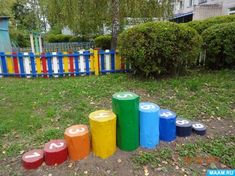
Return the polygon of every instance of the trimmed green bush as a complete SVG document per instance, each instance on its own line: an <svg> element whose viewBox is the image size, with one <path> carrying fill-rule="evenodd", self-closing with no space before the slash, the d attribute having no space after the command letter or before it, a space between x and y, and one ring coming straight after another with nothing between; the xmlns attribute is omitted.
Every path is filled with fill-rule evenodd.
<svg viewBox="0 0 235 176"><path fill-rule="evenodd" d="M215 25L205 30L202 34L203 39L204 41L203 46L206 51L206 67L213 69L230 68L235 67L235 22L231 23L227 23Z"/></svg>
<svg viewBox="0 0 235 176"><path fill-rule="evenodd" d="M229 15L225 16L213 17L203 20L197 20L186 23L184 23L193 28L200 34L206 29L209 27L210 27L216 24L220 24L224 23L235 22L235 15Z"/></svg>
<svg viewBox="0 0 235 176"><path fill-rule="evenodd" d="M148 77L156 77L163 74L181 74L185 72L187 67L196 61L201 48L202 40L200 35L193 29L187 26L178 25L178 24L170 22L151 22L142 24L129 29L121 33L119 37L119 48L121 56L127 58L127 62L131 63L133 69L135 73L144 75Z"/></svg>
<svg viewBox="0 0 235 176"><path fill-rule="evenodd" d="M97 37L96 37L94 41L95 41L95 46L99 48L106 49L110 49L111 47L111 36L109 35L102 35Z"/></svg>
<svg viewBox="0 0 235 176"><path fill-rule="evenodd" d="M74 36L70 38L69 42L81 42L81 37L75 36Z"/></svg>
<svg viewBox="0 0 235 176"><path fill-rule="evenodd" d="M85 36L74 36L70 38L69 42L89 42L89 37Z"/></svg>
<svg viewBox="0 0 235 176"><path fill-rule="evenodd" d="M56 35L54 34L49 34L45 35L45 40L50 43L55 43L56 41Z"/></svg>
<svg viewBox="0 0 235 176"><path fill-rule="evenodd" d="M71 35L57 34L58 35L52 34L50 34L46 36L46 38L47 42L51 43L64 42L69 42L72 37Z"/></svg>

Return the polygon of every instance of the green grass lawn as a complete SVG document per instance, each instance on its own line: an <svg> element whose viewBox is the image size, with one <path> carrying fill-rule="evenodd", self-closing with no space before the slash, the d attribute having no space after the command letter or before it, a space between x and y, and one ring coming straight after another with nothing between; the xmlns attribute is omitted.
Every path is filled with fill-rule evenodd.
<svg viewBox="0 0 235 176"><path fill-rule="evenodd" d="M34 148L43 146L44 143L51 139L62 138L64 129L70 125L80 123L87 124L89 113L98 109L111 108L111 97L115 92L122 91L132 91L141 95L141 100L145 101L149 100L158 104L163 108L171 109L186 118L195 119L209 118L214 117L224 119L235 119L235 71L220 71L218 72L193 72L187 76L157 80L144 80L136 78L126 74L113 74L102 76L90 76L70 78L50 79L26 79L8 78L0 79L0 138L1 158L12 157L17 156L24 151Z"/></svg>

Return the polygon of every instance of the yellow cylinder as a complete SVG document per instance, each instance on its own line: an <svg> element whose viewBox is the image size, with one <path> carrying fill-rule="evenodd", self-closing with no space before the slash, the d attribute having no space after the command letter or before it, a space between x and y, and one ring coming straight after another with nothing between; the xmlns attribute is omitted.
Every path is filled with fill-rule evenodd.
<svg viewBox="0 0 235 176"><path fill-rule="evenodd" d="M94 155L95 155L103 159L107 158L114 154L116 150L116 116L112 111L108 110L101 110L93 112L89 115L89 120L91 133L92 141L92 148Z"/></svg>

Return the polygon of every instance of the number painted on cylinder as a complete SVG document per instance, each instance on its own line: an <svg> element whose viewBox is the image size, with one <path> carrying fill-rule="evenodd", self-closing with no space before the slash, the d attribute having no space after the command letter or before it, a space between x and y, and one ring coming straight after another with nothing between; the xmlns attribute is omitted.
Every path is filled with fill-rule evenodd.
<svg viewBox="0 0 235 176"><path fill-rule="evenodd" d="M193 124L193 127L196 128L204 128L204 125L197 123L198 124Z"/></svg>
<svg viewBox="0 0 235 176"><path fill-rule="evenodd" d="M64 143L62 142L58 143L60 144L52 143L50 144L49 149L58 148L60 148L64 146Z"/></svg>
<svg viewBox="0 0 235 176"><path fill-rule="evenodd" d="M85 131L85 128L81 127L82 128L71 129L70 128L68 132L73 135L74 134L76 134L81 133Z"/></svg>
<svg viewBox="0 0 235 176"><path fill-rule="evenodd" d="M177 120L176 123L180 125L188 124L190 122L187 120Z"/></svg>
<svg viewBox="0 0 235 176"><path fill-rule="evenodd" d="M35 152L31 155L26 155L25 158L27 159L39 157L41 155L37 152Z"/></svg>
<svg viewBox="0 0 235 176"><path fill-rule="evenodd" d="M133 97L133 94L129 93L124 93L126 94L118 94L117 97L120 98L124 98Z"/></svg>
<svg viewBox="0 0 235 176"><path fill-rule="evenodd" d="M174 115L170 112L165 112L161 113L161 116L168 117Z"/></svg>
<svg viewBox="0 0 235 176"><path fill-rule="evenodd" d="M151 104L147 104L145 105L141 105L141 109L146 110L154 109L155 107L155 106Z"/></svg>
<svg viewBox="0 0 235 176"><path fill-rule="evenodd" d="M97 119L108 117L108 114L110 113L106 112L102 112L100 113L95 115L94 118Z"/></svg>

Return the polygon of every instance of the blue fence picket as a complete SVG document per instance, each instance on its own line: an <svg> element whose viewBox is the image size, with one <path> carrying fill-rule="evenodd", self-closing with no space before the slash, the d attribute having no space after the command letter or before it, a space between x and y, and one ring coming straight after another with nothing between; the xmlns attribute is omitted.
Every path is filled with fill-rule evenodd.
<svg viewBox="0 0 235 176"><path fill-rule="evenodd" d="M76 76L79 76L79 60L78 62L79 57L79 53L77 52L74 53L75 66L75 70Z"/></svg>
<svg viewBox="0 0 235 176"><path fill-rule="evenodd" d="M35 61L35 57L33 53L31 52L28 54L30 55L31 69L32 73L32 77L36 77L36 72Z"/></svg>
<svg viewBox="0 0 235 176"><path fill-rule="evenodd" d="M63 68L63 63L62 58L63 60L63 54L60 52L58 52L59 68L59 75L62 77L64 73Z"/></svg>
<svg viewBox="0 0 235 176"><path fill-rule="evenodd" d="M24 65L23 58L23 54L21 53L19 53L19 61L20 69L20 73L21 77L26 77Z"/></svg>
<svg viewBox="0 0 235 176"><path fill-rule="evenodd" d="M115 72L115 51L113 50L110 51L111 57L111 72Z"/></svg>
<svg viewBox="0 0 235 176"><path fill-rule="evenodd" d="M3 76L6 76L7 78L8 74L8 71L6 62L5 53L3 52L0 53L1 58L2 68L2 72Z"/></svg>

